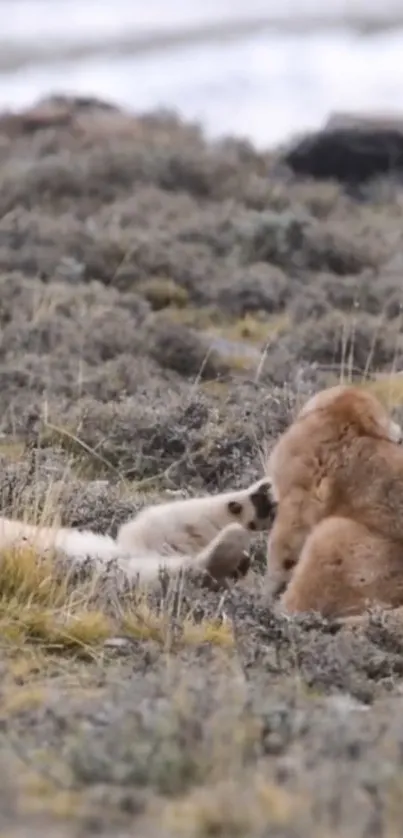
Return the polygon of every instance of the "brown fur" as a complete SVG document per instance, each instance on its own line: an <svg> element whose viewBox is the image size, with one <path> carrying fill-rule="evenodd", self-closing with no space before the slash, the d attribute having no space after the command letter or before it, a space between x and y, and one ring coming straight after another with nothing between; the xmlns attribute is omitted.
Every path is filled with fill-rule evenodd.
<svg viewBox="0 0 403 838"><path fill-rule="evenodd" d="M285 591L280 601L281 608L290 613L314 610L328 617L362 613L368 604L375 602L393 606L403 605L403 449L396 444L402 438L401 430L374 396L361 388L340 386L323 391L308 402L295 421L279 440L269 458L268 468L273 486L273 495L278 504L276 519L269 537L267 583L269 593L275 597Z"/></svg>

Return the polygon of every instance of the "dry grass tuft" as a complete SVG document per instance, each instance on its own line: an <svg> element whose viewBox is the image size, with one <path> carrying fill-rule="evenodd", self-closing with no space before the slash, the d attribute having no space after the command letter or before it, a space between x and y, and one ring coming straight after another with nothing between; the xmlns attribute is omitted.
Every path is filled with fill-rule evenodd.
<svg viewBox="0 0 403 838"><path fill-rule="evenodd" d="M250 313L240 317L234 317L211 305L194 308L188 305L184 308L174 307L168 308L163 312L163 316L173 322L200 330L213 337L221 337L231 341L245 342L259 345L275 338L290 328L290 315L286 312L270 316L263 312L259 315Z"/></svg>
<svg viewBox="0 0 403 838"><path fill-rule="evenodd" d="M230 387L228 382L211 380L212 381L201 381L199 385L200 390L208 395L224 401L228 396Z"/></svg>
<svg viewBox="0 0 403 838"><path fill-rule="evenodd" d="M255 359L247 354L243 354L234 352L235 353L230 353L226 354L225 359L228 365L233 372L242 372L256 369L256 359Z"/></svg>
<svg viewBox="0 0 403 838"><path fill-rule="evenodd" d="M273 340L290 328L290 318L287 312L269 317L259 317L249 314L230 323L219 327L212 327L207 331L212 334L234 341L246 341L253 344L260 345Z"/></svg>
<svg viewBox="0 0 403 838"><path fill-rule="evenodd" d="M403 405L403 375L399 373L395 373L395 374L380 376L373 381L364 383L364 386L371 390L388 408L399 407Z"/></svg>
<svg viewBox="0 0 403 838"><path fill-rule="evenodd" d="M163 605L160 609L150 606L145 599L140 598L134 607L129 607L122 615L122 629L128 636L138 640L151 640L162 646L165 651L175 651L186 646L197 646L206 643L225 648L232 648L234 644L234 639L231 625L228 621L211 619L204 619L196 623L192 615L183 616L179 615L175 616L175 606L171 605L167 608Z"/></svg>
<svg viewBox="0 0 403 838"><path fill-rule="evenodd" d="M185 307L176 306L167 307L163 312L163 318L168 320L172 323L185 326L199 330L203 330L219 324L225 319L221 311L212 305L196 307L189 305Z"/></svg>
<svg viewBox="0 0 403 838"><path fill-rule="evenodd" d="M88 606L88 585L71 591L69 587L67 578L63 579L56 573L52 556L41 556L30 546L8 548L2 552L0 566L0 631L3 642L19 645L28 641L42 644L48 649L63 651L85 652L98 645L108 637L111 631L111 622L103 613Z"/></svg>
<svg viewBox="0 0 403 838"><path fill-rule="evenodd" d="M197 645L205 643L226 648L233 648L235 643L232 625L227 620L220 623L205 619L196 625L191 619L186 619L183 624L183 638L186 645Z"/></svg>
<svg viewBox="0 0 403 838"><path fill-rule="evenodd" d="M3 717L8 717L22 713L43 705L47 693L45 687L33 685L26 688L17 687L17 688L5 690L1 702L1 713Z"/></svg>
<svg viewBox="0 0 403 838"><path fill-rule="evenodd" d="M137 290L150 304L155 312L170 307L181 309L188 305L188 292L171 279L162 277L153 277L138 285Z"/></svg>
<svg viewBox="0 0 403 838"><path fill-rule="evenodd" d="M233 644L232 630L228 622L206 619L196 623L192 616L178 615L175 603L163 600L162 605L149 605L145 591L137 591L120 604L114 617L93 605L93 578L72 587L68 577L62 577L56 570L52 556L40 556L30 545L4 550L0 558L0 632L3 643L18 647L29 642L36 644L48 652L71 653L88 658L98 652L107 639L117 634L123 634L137 640L155 642L166 651L174 651L180 648L208 643L229 649Z"/></svg>
<svg viewBox="0 0 403 838"><path fill-rule="evenodd" d="M23 458L25 451L25 444L18 440L7 437L0 440L0 456L4 457L8 461L14 463L20 462Z"/></svg>
<svg viewBox="0 0 403 838"><path fill-rule="evenodd" d="M47 556L41 557L35 549L29 545L9 547L1 552L0 577L1 607L7 606L11 602L15 600L21 605L37 605L59 607L66 601L67 593L67 587L66 583L55 578L54 573L53 556Z"/></svg>
<svg viewBox="0 0 403 838"><path fill-rule="evenodd" d="M270 826L278 829L294 823L296 817L300 817L303 810L303 802L297 795L293 795L278 785L257 774L244 778L244 783L231 780L223 780L213 787L200 788L181 800L168 805L165 812L165 819L173 834L182 834L196 838L211 838L216 835L225 838L249 835L259 835Z"/></svg>
<svg viewBox="0 0 403 838"><path fill-rule="evenodd" d="M33 773L23 782L24 798L23 810L26 814L33 815L52 815L55 819L63 821L86 814L81 794L71 789L58 788L57 785L39 774Z"/></svg>

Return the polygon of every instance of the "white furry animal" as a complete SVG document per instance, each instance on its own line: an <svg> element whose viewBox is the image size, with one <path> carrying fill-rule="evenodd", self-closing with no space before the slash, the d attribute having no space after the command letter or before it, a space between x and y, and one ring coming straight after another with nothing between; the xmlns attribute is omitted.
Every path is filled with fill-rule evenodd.
<svg viewBox="0 0 403 838"><path fill-rule="evenodd" d="M246 573L249 567L247 552L251 532L270 528L275 514L275 505L270 496L270 484L265 478L246 489L198 498L170 502L148 507L121 527L115 541L112 537L72 528L34 526L23 522L0 518L0 549L29 543L41 552L50 550L75 562L90 560L100 571L113 559L129 580L138 578L141 583L158 579L159 571L164 568L171 573L187 568L206 575L218 582L228 577L237 577Z"/></svg>

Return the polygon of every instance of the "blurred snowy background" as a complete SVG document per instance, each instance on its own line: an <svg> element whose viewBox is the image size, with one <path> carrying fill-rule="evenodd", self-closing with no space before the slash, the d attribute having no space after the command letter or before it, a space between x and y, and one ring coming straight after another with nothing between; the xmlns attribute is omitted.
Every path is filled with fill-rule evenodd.
<svg viewBox="0 0 403 838"><path fill-rule="evenodd" d="M161 106L176 109L182 116L200 121L210 137L233 134L249 137L259 146L269 146L288 139L294 133L319 126L332 110L403 111L403 0L253 0L99 0L0 0L1 19L0 40L0 108L17 108L31 104L39 97L53 92L93 94L140 112Z"/></svg>

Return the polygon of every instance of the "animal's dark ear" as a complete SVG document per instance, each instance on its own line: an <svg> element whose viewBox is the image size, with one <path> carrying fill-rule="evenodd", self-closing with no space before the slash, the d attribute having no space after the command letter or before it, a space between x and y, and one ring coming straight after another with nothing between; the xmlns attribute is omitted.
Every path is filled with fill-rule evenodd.
<svg viewBox="0 0 403 838"><path fill-rule="evenodd" d="M255 509L256 513L258 519L266 519L275 514L277 506L271 495L271 489L269 481L265 482L262 482L258 489L251 493L250 499Z"/></svg>
<svg viewBox="0 0 403 838"><path fill-rule="evenodd" d="M228 505L228 509L231 514L238 516L240 516L242 512L242 504L236 501L229 501Z"/></svg>
<svg viewBox="0 0 403 838"><path fill-rule="evenodd" d="M283 562L283 567L285 571L289 571L293 569L295 567L296 563L295 559L290 558L286 558Z"/></svg>

